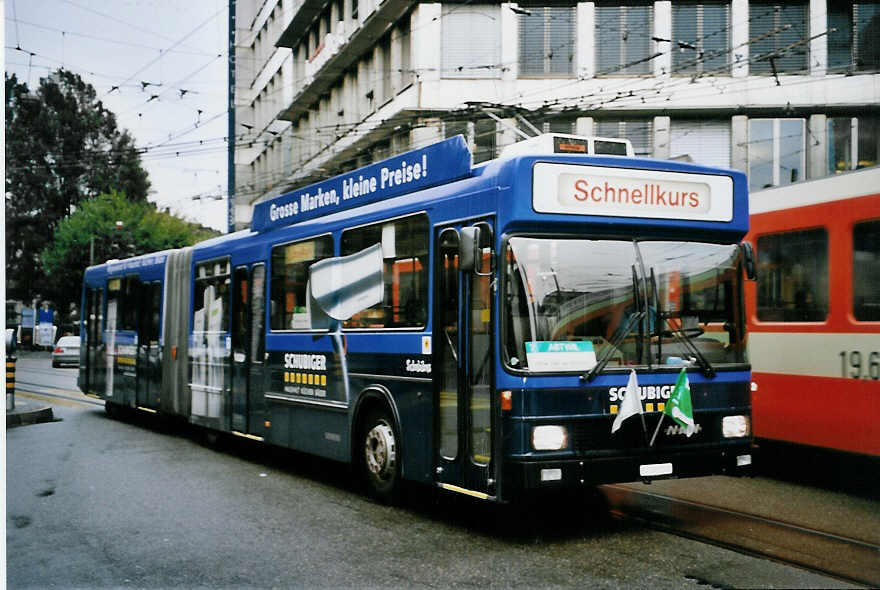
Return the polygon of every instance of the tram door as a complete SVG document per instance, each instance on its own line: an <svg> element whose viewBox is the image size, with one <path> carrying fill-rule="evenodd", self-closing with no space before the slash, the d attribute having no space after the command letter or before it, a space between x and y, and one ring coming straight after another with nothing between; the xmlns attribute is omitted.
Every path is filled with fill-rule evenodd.
<svg viewBox="0 0 880 590"><path fill-rule="evenodd" d="M263 396L265 317L265 265L259 264L251 267L239 266L234 270L232 345L232 388L231 421L232 429L239 432L256 436L264 437L265 404Z"/></svg>
<svg viewBox="0 0 880 590"><path fill-rule="evenodd" d="M96 394L104 390L104 353L102 339L103 333L102 329L103 315L103 289L88 288L86 297L85 326L85 355L81 357L85 370L80 373L85 375L85 382L80 385L85 392Z"/></svg>
<svg viewBox="0 0 880 590"><path fill-rule="evenodd" d="M435 288L435 327L432 362L435 385L436 474L440 485L482 497L493 493L491 478L492 456L493 400L491 395L492 373L492 316L491 261L492 229L489 223L482 221L474 225L480 229L479 249L475 259L476 271L461 271L460 266L461 227L443 228L436 237L437 262Z"/></svg>
<svg viewBox="0 0 880 590"><path fill-rule="evenodd" d="M138 316L136 321L137 335L137 359L136 406L154 409L159 408L159 397L161 389L161 351L159 345L159 338L161 326L162 284L158 281L150 283L137 283L137 302Z"/></svg>

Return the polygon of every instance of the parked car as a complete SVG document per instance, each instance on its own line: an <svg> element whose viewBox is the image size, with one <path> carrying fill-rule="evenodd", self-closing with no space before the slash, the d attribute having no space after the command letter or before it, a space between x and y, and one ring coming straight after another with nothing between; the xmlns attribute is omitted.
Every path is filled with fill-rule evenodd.
<svg viewBox="0 0 880 590"><path fill-rule="evenodd" d="M80 338L77 336L64 336L59 339L54 348L52 354L52 367L59 367L64 364L69 365L78 366L80 359Z"/></svg>

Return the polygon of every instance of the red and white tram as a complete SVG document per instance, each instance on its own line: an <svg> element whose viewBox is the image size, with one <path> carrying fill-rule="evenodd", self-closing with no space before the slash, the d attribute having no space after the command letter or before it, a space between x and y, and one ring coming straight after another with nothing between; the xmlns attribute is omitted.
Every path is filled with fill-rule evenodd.
<svg viewBox="0 0 880 590"><path fill-rule="evenodd" d="M753 394L753 427L756 438L880 457L880 166L837 176L754 192L750 200L750 232L746 238L755 248L759 279L746 285L750 357L756 389Z"/></svg>

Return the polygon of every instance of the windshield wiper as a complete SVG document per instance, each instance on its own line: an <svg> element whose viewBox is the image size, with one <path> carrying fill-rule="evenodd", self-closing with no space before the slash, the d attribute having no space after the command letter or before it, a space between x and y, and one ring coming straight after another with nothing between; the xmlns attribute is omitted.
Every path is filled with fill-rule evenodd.
<svg viewBox="0 0 880 590"><path fill-rule="evenodd" d="M631 331L634 325L645 317L645 312L640 309L640 297L638 287L638 279L634 264L632 268L633 291L634 303L638 311L630 316L624 327L615 334L608 346L591 370L582 375L580 379L590 382L597 376L600 371L604 369L618 345Z"/></svg>
<svg viewBox="0 0 880 590"><path fill-rule="evenodd" d="M677 330L669 320L670 318L660 312L660 302L656 284L656 280L653 266L651 269L651 278L657 312L657 318L662 320L662 322L655 322L657 331L658 341L658 362L662 360L660 349L663 337L663 327L668 325L671 334L681 346L689 351L695 357L702 368L703 375L709 378L714 377L715 372L714 368L701 352L691 338L686 333L680 320L680 326Z"/></svg>
<svg viewBox="0 0 880 590"><path fill-rule="evenodd" d="M580 377L590 383L597 375L608 363L617 346L630 332L632 328L637 322L641 321L645 314L645 311L639 311L631 316L622 330L617 333L596 364L590 371Z"/></svg>

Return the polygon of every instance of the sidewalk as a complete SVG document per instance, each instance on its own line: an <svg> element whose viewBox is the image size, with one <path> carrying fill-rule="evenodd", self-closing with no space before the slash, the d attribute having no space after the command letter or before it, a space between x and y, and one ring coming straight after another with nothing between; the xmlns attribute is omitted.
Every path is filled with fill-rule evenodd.
<svg viewBox="0 0 880 590"><path fill-rule="evenodd" d="M42 402L31 400L19 395L15 395L15 408L12 410L8 409L10 404L8 394L7 397L6 428L8 429L16 426L33 424L54 421L53 409Z"/></svg>

